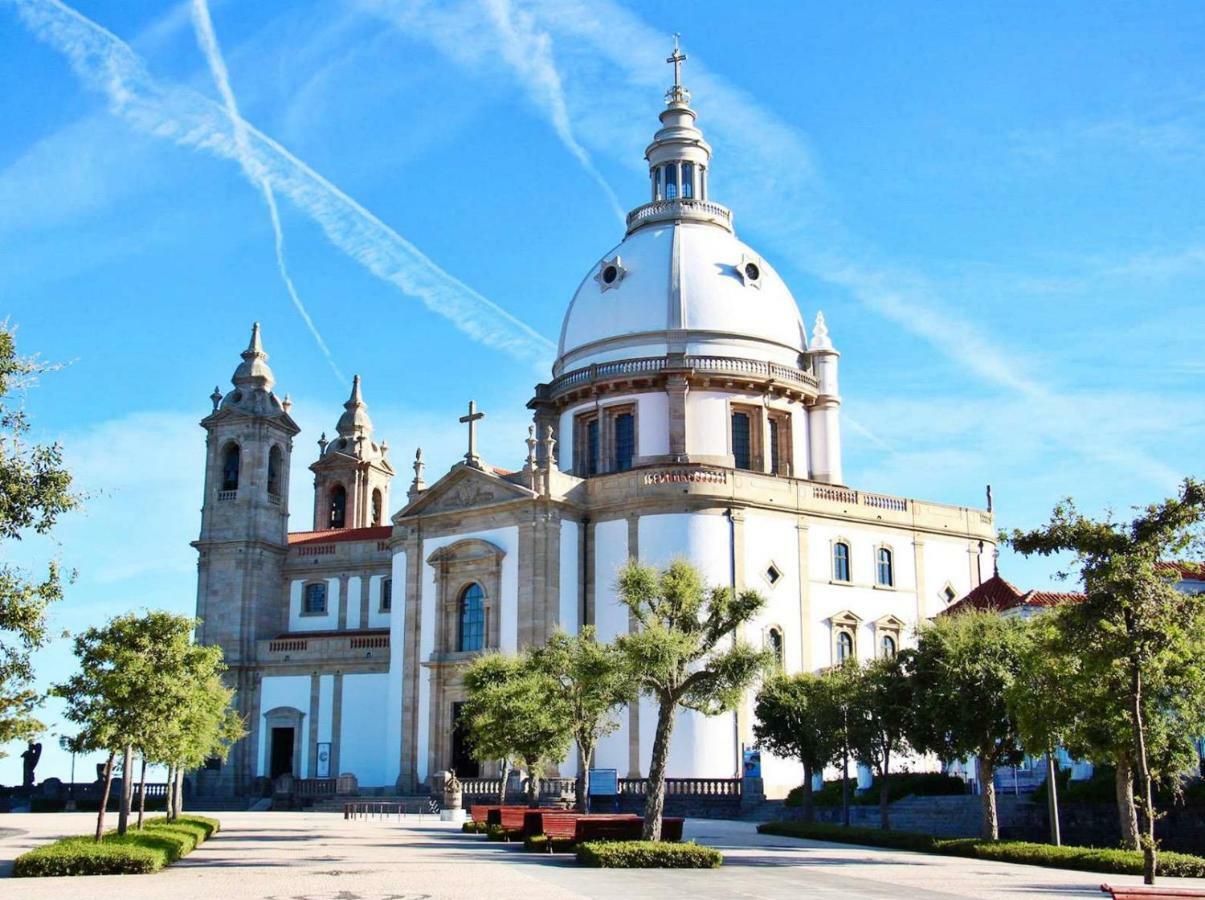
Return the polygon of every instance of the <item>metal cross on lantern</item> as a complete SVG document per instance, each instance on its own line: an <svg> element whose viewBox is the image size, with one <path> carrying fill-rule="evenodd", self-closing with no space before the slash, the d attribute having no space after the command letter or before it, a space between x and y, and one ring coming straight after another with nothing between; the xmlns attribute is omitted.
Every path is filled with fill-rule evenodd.
<svg viewBox="0 0 1205 900"><path fill-rule="evenodd" d="M463 424L467 423L469 427L468 434L468 451L464 457L467 464L479 468L481 467L481 461L477 452L476 439L476 422L485 417L485 413L477 411L475 401L470 400L468 410L468 415L459 418L459 422Z"/></svg>

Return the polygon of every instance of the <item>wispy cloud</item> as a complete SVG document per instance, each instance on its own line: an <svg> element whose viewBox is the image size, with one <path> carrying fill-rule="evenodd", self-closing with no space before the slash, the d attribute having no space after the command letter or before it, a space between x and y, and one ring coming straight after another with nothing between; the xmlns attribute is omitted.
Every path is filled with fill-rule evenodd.
<svg viewBox="0 0 1205 900"><path fill-rule="evenodd" d="M325 340L317 328L298 293L286 264L283 231L275 198L266 170L251 151L247 125L241 116L230 84L229 75L217 39L206 0L194 0L191 9L198 44L203 52L233 129L235 152L246 177L261 190L268 211L274 234L275 252L278 270L292 302L340 382L346 385L346 378L340 370Z"/></svg>
<svg viewBox="0 0 1205 900"><path fill-rule="evenodd" d="M449 274L394 230L267 135L247 124L246 137L251 156L258 161L269 184L320 225L330 242L379 277L444 317L473 339L522 361L544 374L556 349L553 343L493 302ZM82 83L106 96L111 111L143 132L240 163L240 152L227 110L192 89L156 81L148 72L141 58L120 38L57 0L0 0L16 7L23 22L39 38L66 56Z"/></svg>

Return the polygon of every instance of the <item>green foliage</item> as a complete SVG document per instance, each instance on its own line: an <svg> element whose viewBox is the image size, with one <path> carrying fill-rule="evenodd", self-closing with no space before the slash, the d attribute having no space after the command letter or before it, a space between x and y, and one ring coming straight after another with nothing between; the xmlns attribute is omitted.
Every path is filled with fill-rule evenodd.
<svg viewBox="0 0 1205 900"><path fill-rule="evenodd" d="M523 848L527 852L549 853L554 852L570 852L577 848L573 838L549 838L546 834L527 836L524 840Z"/></svg>
<svg viewBox="0 0 1205 900"><path fill-rule="evenodd" d="M577 849L577 862L583 866L601 868L654 868L709 869L719 868L723 861L723 855L717 850L690 842L682 843L669 843L658 841L583 842Z"/></svg>
<svg viewBox="0 0 1205 900"><path fill-rule="evenodd" d="M950 616L939 616L919 631L917 649L901 653L913 681L915 714L909 740L920 752L931 752L946 760L976 755L994 766L1019 763L1023 757L1018 730L1004 697L1016 678L1027 640L1024 623L1017 619L1007 619L994 612L971 611Z"/></svg>
<svg viewBox="0 0 1205 900"><path fill-rule="evenodd" d="M944 839L922 834L843 826L824 823L777 822L758 825L758 833L889 848L1093 872L1140 875L1143 871L1143 854L1135 851L1073 847L1014 841L986 841L979 839ZM1160 855L1160 873L1172 877L1205 877L1205 858L1184 854L1166 853Z"/></svg>
<svg viewBox="0 0 1205 900"><path fill-rule="evenodd" d="M529 651L516 657L492 652L477 659L464 671L463 682L466 693L464 713L469 739L479 759L523 759L529 772L529 800L538 797L537 773L543 764L561 760L566 756L573 732L572 710L560 683L537 663Z"/></svg>
<svg viewBox="0 0 1205 900"><path fill-rule="evenodd" d="M188 854L220 828L217 820L198 816L187 816L170 823L161 818L148 820L143 829L130 829L124 836L109 831L99 843L88 837L69 837L25 853L14 862L14 877L47 877L71 875L138 874L156 871Z"/></svg>
<svg viewBox="0 0 1205 900"><path fill-rule="evenodd" d="M486 827L485 832L487 836L487 840L493 842L505 842L508 838L507 832L502 826L496 825L491 825Z"/></svg>
<svg viewBox="0 0 1205 900"><path fill-rule="evenodd" d="M620 598L635 620L637 628L615 640L640 691L654 699L659 706L649 770L648 793L644 818L644 838L653 840L659 836L664 803L665 769L677 706L681 706L713 716L735 708L747 688L763 673L772 670L776 660L771 650L757 650L736 636L741 625L751 620L764 605L764 598L751 589L735 595L728 587L705 588L701 574L688 562L679 558L663 571L631 561L620 573L618 583Z"/></svg>
<svg viewBox="0 0 1205 900"><path fill-rule="evenodd" d="M852 669L853 679L849 717L851 746L858 761L866 765L880 778L890 775L890 760L908 751L906 734L914 728L913 685L905 664L907 658L896 655L871 661L861 668L848 665L844 669Z"/></svg>
<svg viewBox="0 0 1205 900"><path fill-rule="evenodd" d="M63 463L61 449L58 444L42 445L26 441L30 425L23 406L23 393L51 368L35 359L21 357L16 354L14 330L7 322L0 322L0 559L4 558L3 541L20 540L25 533L48 534L62 514L77 506L80 498L71 492L72 477ZM46 608L62 596L63 578L56 563L50 563L45 576L35 576L0 560L0 747L10 741L31 739L43 729L34 712L40 698L33 689L31 654L46 643Z"/></svg>
<svg viewBox="0 0 1205 900"><path fill-rule="evenodd" d="M828 681L820 675L805 672L794 675L777 675L764 683L756 698L754 733L758 745L780 757L795 759L811 771L820 771L833 760L839 749L837 738L841 717L840 707Z"/></svg>
<svg viewBox="0 0 1205 900"><path fill-rule="evenodd" d="M556 682L565 705L573 738L580 752L581 772L577 786L577 801L579 809L584 809L588 786L588 774L598 740L618 727L617 713L620 706L634 698L635 692L625 659L613 644L601 644L597 641L594 626L585 626L579 635L571 636L561 631L554 633L545 645L533 651L531 661L547 676Z"/></svg>
<svg viewBox="0 0 1205 900"><path fill-rule="evenodd" d="M487 827L484 822L478 822L471 820L469 820L462 823L462 832L472 834L485 833Z"/></svg>

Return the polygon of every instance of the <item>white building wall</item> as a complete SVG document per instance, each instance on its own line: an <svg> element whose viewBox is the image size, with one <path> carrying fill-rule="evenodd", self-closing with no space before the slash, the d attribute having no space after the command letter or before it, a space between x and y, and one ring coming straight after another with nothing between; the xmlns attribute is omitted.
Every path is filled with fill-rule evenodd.
<svg viewBox="0 0 1205 900"><path fill-rule="evenodd" d="M676 557L684 557L698 568L708 584L730 584L731 559L730 524L724 516L700 514L667 514L640 517L639 524L640 554L642 561L662 568ZM734 713L711 717L679 709L671 745L667 769L669 777L733 777L738 767ZM641 703L640 738L642 771L647 769L656 722L655 707L649 700Z"/></svg>
<svg viewBox="0 0 1205 900"><path fill-rule="evenodd" d="M581 599L581 592L578 571L580 540L580 529L578 523L564 519L561 524L559 555L559 594L558 623L568 634L576 634L580 630L579 615Z"/></svg>
<svg viewBox="0 0 1205 900"><path fill-rule="evenodd" d="M401 773L401 758L403 742L402 723L406 623L405 618L405 594L407 559L405 551L396 551L392 563L393 582L396 587L393 608L389 617L390 641L390 665L386 688L387 701L384 719L386 723L386 737L383 745L385 758L385 784L395 784Z"/></svg>
<svg viewBox="0 0 1205 900"><path fill-rule="evenodd" d="M986 579L992 575L993 569L989 546L984 558L977 559L977 548L964 538L946 538L930 535L924 538L923 554L922 558L925 571L925 596L921 598L923 612L928 618L938 613L948 605L942 594L948 582L953 587L955 599L961 598L979 583L979 572Z"/></svg>
<svg viewBox="0 0 1205 900"><path fill-rule="evenodd" d="M267 776L271 736L267 727L266 716L271 710L282 707L294 709L302 713L301 725L294 737L295 742L299 742L301 748L300 773L308 772L308 722L311 679L309 675L292 676L266 676L262 678L260 688L260 706L261 714L258 731L259 740L257 776Z"/></svg>
<svg viewBox="0 0 1205 900"><path fill-rule="evenodd" d="M663 392L651 392L634 395L638 405L637 413L638 455L644 457L669 455L669 414L668 395Z"/></svg>
<svg viewBox="0 0 1205 900"><path fill-rule="evenodd" d="M434 648L434 626L436 614L436 570L425 561L438 549L465 540L478 539L492 543L504 552L501 574L501 595L498 599L500 650L507 653L516 653L518 644L517 628L518 582L518 528L513 525L504 528L467 532L423 541L421 547L422 573L421 582L420 660L428 659ZM421 782L428 778L429 724L431 695L430 670L420 667L417 740L417 778ZM395 563L395 584L405 583L397 581L397 571Z"/></svg>
<svg viewBox="0 0 1205 900"><path fill-rule="evenodd" d="M382 586L386 576L375 575L370 577L369 586L368 620L367 627L375 629L388 627L391 619L389 612L381 610ZM404 592L399 592L396 586L405 584L404 579L392 581L395 587L390 603L404 603Z"/></svg>
<svg viewBox="0 0 1205 900"><path fill-rule="evenodd" d="M689 454L716 456L722 456L730 452L728 402L737 396L720 392L698 391L691 390L686 397L686 449Z"/></svg>
<svg viewBox="0 0 1205 900"><path fill-rule="evenodd" d="M344 674L343 682L339 764L340 773L353 773L362 787L393 786L396 776L386 754L387 739L388 674Z"/></svg>
<svg viewBox="0 0 1205 900"><path fill-rule="evenodd" d="M627 520L621 519L597 523L594 527L593 556L594 598L594 619L598 640L607 642L627 632L628 610L617 599L616 581L619 571L628 562ZM617 769L622 777L628 772L629 755L628 748L629 741L628 716L625 708L619 715L620 728L600 739L596 752L596 767Z"/></svg>
<svg viewBox="0 0 1205 900"><path fill-rule="evenodd" d="M322 675L319 679L319 690L317 740L319 743L332 741L333 706L334 696L334 675Z"/></svg>
<svg viewBox="0 0 1205 900"><path fill-rule="evenodd" d="M328 578L327 583L327 611L325 615L302 615L302 592L306 580L294 580L290 587L289 618L289 632L317 631L329 631L336 630L338 626L341 599L340 594L340 582L338 578Z"/></svg>
<svg viewBox="0 0 1205 900"><path fill-rule="evenodd" d="M346 618L346 628L352 630L361 629L361 578L357 576L350 576L347 583L347 596L345 601L347 605Z"/></svg>

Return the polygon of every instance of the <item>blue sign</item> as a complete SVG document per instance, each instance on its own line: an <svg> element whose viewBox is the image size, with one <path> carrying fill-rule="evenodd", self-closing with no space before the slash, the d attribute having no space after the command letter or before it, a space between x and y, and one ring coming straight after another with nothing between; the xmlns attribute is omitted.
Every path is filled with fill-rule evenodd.
<svg viewBox="0 0 1205 900"><path fill-rule="evenodd" d="M607 797L618 796L618 782L617 769L589 769L589 796Z"/></svg>
<svg viewBox="0 0 1205 900"><path fill-rule="evenodd" d="M747 778L761 778L761 757L760 750L756 748L743 750L743 776Z"/></svg>

